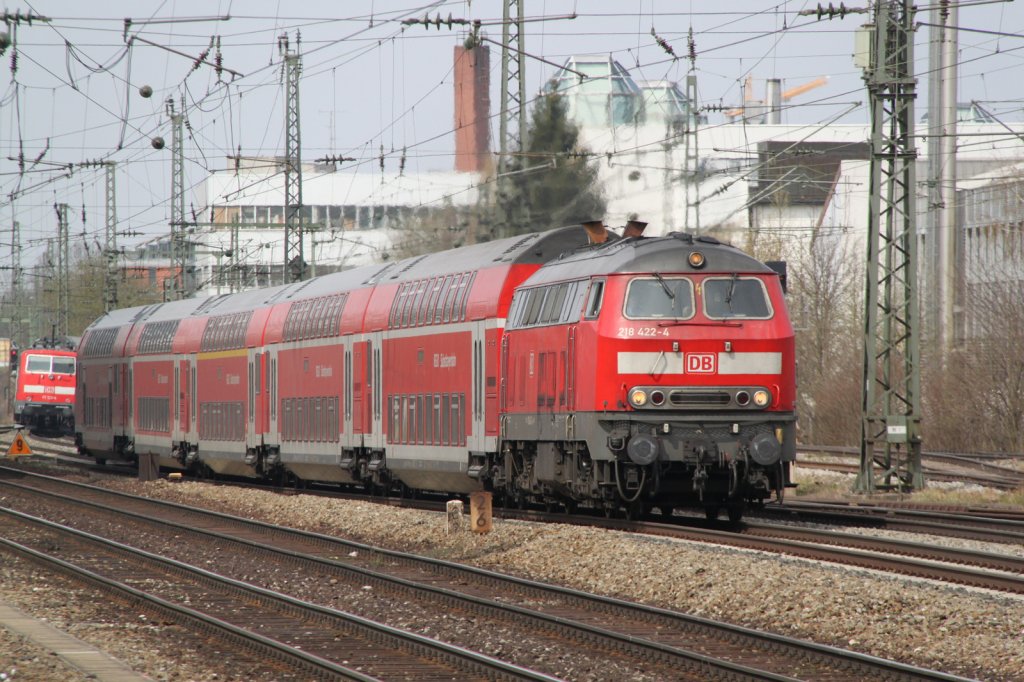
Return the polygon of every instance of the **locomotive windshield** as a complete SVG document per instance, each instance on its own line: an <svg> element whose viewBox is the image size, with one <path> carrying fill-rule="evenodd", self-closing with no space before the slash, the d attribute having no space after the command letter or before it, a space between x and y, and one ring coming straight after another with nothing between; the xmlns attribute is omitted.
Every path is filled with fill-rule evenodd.
<svg viewBox="0 0 1024 682"><path fill-rule="evenodd" d="M75 374L75 359L71 357L58 357L46 355L29 355L26 362L26 371L32 373L51 374Z"/></svg>
<svg viewBox="0 0 1024 682"><path fill-rule="evenodd" d="M705 279L702 285L703 289L704 309L706 316L713 319L740 318L757 319L769 319L772 315L772 311L763 282L759 278L733 276L725 278L713 278Z"/></svg>
<svg viewBox="0 0 1024 682"><path fill-rule="evenodd" d="M626 298L624 314L628 319L655 319L659 318L686 319L692 317L694 312L693 285L689 279L681 278L667 278L655 273L654 277L637 277L630 282Z"/></svg>

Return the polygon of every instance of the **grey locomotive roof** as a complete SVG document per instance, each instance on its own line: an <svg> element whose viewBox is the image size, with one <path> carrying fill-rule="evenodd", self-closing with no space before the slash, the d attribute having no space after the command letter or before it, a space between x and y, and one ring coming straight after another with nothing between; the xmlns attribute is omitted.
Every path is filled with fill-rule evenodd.
<svg viewBox="0 0 1024 682"><path fill-rule="evenodd" d="M712 238L677 232L661 237L617 239L601 245L584 247L548 263L526 281L526 286L551 282L585 278L600 274L656 272L664 273L707 272L773 272L770 268L736 248ZM688 257L692 251L699 251L706 257L706 263L700 270L689 266Z"/></svg>

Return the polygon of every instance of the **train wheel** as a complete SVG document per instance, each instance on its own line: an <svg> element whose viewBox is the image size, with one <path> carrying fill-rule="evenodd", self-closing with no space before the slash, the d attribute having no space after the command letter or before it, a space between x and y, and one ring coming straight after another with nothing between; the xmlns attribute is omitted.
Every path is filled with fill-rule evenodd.
<svg viewBox="0 0 1024 682"><path fill-rule="evenodd" d="M659 508L661 515L664 519L668 519L672 517L674 513L674 508L670 505L660 505Z"/></svg>
<svg viewBox="0 0 1024 682"><path fill-rule="evenodd" d="M574 500L564 500L562 504L566 513L571 515L576 513L578 508L577 502Z"/></svg>
<svg viewBox="0 0 1024 682"><path fill-rule="evenodd" d="M731 523L737 523L741 521L745 511L745 507L744 503L740 502L739 503L735 503L727 505L727 514L728 518Z"/></svg>
<svg viewBox="0 0 1024 682"><path fill-rule="evenodd" d="M720 511L718 506L714 505L709 505L704 509L707 520L712 521L718 520L717 519Z"/></svg>
<svg viewBox="0 0 1024 682"><path fill-rule="evenodd" d="M637 521L643 516L645 511L644 504L640 502L631 502L626 505L625 514L626 519L630 521Z"/></svg>

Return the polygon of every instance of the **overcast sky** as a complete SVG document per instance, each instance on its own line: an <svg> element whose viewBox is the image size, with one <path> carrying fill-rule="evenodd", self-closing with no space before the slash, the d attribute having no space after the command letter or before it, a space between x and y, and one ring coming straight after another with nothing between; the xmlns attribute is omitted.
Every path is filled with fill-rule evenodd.
<svg viewBox="0 0 1024 682"><path fill-rule="evenodd" d="M53 20L17 26L17 71L12 73L12 47L4 53L0 129L3 151L0 165L0 252L7 261L12 219L20 221L28 267L42 243L56 234L55 202L69 203L71 235L86 235L93 246L103 239L104 213L101 170L54 171L55 165L105 159L117 162L118 221L126 243L168 232L171 152L152 148L152 137L171 139L166 100L184 104L190 132L185 146L187 186L198 187L209 170L227 167L225 156L284 154L284 119L279 36L286 33L293 49L301 32L301 131L304 161L331 155L356 157L349 166L380 173L378 155L383 144L386 174L395 174L404 148L407 172L452 169L452 48L465 37L465 28L403 26L402 20L426 15L482 20L486 36L501 41L501 0L424 3L413 0L248 0L16 1L7 11L40 14ZM640 80L682 80L693 67L702 105L739 103L742 83L750 75L756 98L763 98L766 78L782 78L784 90L827 75L830 82L793 100L784 122L826 122L855 102L862 103L841 121L867 121L866 96L860 72L852 65L853 31L868 18L860 13L831 20L797 15L818 5L811 2L635 0L522 0L527 18L525 48L530 55L559 64L575 53L609 54ZM987 32L960 32L960 101L978 100L1003 120L1024 119L1024 5L1019 1L966 6L960 10L959 26ZM927 27L917 35L918 115L927 104ZM527 60L527 91L533 96L556 68L533 58ZM499 110L500 53L492 46L492 111ZM194 61L214 41L206 60L215 63L219 38L223 71ZM696 60L690 63L687 35L692 28ZM201 198L190 193L188 201L202 214ZM9 157L25 156L25 174ZM657 43L657 38L671 46L677 60ZM142 85L153 89L148 99L138 94ZM711 113L711 123L723 121L722 114Z"/></svg>

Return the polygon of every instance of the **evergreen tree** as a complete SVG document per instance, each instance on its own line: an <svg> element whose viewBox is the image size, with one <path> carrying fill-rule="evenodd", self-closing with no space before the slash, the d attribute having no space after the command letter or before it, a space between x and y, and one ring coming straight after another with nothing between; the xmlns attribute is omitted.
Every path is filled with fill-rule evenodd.
<svg viewBox="0 0 1024 682"><path fill-rule="evenodd" d="M589 152L579 143L579 128L568 118L566 101L555 93L546 93L535 101L527 137L527 146L508 166L510 174L500 186L504 191L499 195L493 224L500 229L495 236L510 236L603 218L606 207L602 189L598 182L596 165L590 161Z"/></svg>

